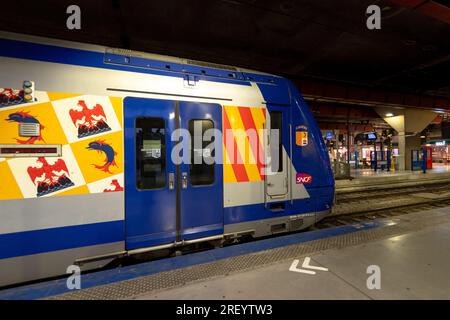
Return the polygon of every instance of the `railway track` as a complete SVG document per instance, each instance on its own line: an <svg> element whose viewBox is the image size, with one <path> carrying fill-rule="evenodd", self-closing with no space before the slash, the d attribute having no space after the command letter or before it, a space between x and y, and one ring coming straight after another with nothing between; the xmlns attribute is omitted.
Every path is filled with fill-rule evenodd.
<svg viewBox="0 0 450 320"><path fill-rule="evenodd" d="M374 181L363 183L358 183L351 185L344 185L336 184L336 191L338 195L343 195L358 194L375 191L379 191L381 187L384 190L392 190L392 191L405 189L406 188L413 188L418 186L429 187L436 185L441 185L450 184L450 177L445 176L445 177L436 178L418 179L389 180L379 181Z"/></svg>
<svg viewBox="0 0 450 320"><path fill-rule="evenodd" d="M450 184L422 188L420 187L406 188L397 192L382 190L370 193L363 198L352 197L340 201L335 208L334 213L330 216L324 219L315 225L312 230L322 229L353 224L366 222L377 219L384 218L389 218L410 213L415 212L450 206ZM359 207L354 205L362 205Z"/></svg>
<svg viewBox="0 0 450 320"><path fill-rule="evenodd" d="M418 193L427 192L434 192L443 190L445 191L450 190L450 182L446 182L430 185L425 185L411 186L396 188L388 188L380 190L372 190L343 193L337 194L337 203L340 203L360 200L361 198L368 199L375 198L379 198L384 196L401 195Z"/></svg>

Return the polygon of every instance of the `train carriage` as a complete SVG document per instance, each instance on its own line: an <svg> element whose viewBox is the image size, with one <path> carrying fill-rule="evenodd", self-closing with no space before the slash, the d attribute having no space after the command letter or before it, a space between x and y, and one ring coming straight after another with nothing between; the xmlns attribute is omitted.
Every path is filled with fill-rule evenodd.
<svg viewBox="0 0 450 320"><path fill-rule="evenodd" d="M305 229L330 213L334 199L334 179L321 133L306 103L292 83L282 77L234 67L131 51L0 32L0 286L64 274L68 266L79 263L85 269L100 267L115 257L203 242L233 239L245 235L257 237Z"/></svg>

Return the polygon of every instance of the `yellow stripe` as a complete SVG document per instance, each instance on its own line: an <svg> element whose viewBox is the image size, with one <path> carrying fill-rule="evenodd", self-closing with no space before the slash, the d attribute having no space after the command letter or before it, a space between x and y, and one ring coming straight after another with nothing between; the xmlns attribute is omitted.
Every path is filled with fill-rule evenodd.
<svg viewBox="0 0 450 320"><path fill-rule="evenodd" d="M264 130L263 132L265 121L265 116L262 108L251 108L251 113L257 130L260 142L260 147L264 149Z"/></svg>
<svg viewBox="0 0 450 320"><path fill-rule="evenodd" d="M238 108L229 106L224 108L228 116L239 152L243 160L249 181L260 181L261 179L258 170L255 158L251 149L250 145Z"/></svg>
<svg viewBox="0 0 450 320"><path fill-rule="evenodd" d="M259 141L259 145L258 147L260 160L265 166L265 155L264 134L264 127L266 122L265 113L265 109L261 108L255 108L251 108L250 109L255 126L258 133ZM260 173L265 174L265 170L266 169L262 168L263 172Z"/></svg>
<svg viewBox="0 0 450 320"><path fill-rule="evenodd" d="M73 98L81 96L80 94L73 94L57 92L47 92L47 94L49 98L50 101L55 101L65 99Z"/></svg>
<svg viewBox="0 0 450 320"><path fill-rule="evenodd" d="M262 108L250 108L255 125L258 130L261 129L263 129L265 121L265 116Z"/></svg>
<svg viewBox="0 0 450 320"><path fill-rule="evenodd" d="M224 156L224 162L223 166L224 170L224 182L227 183L232 183L237 182L237 180L230 160L226 148L225 144L223 144Z"/></svg>

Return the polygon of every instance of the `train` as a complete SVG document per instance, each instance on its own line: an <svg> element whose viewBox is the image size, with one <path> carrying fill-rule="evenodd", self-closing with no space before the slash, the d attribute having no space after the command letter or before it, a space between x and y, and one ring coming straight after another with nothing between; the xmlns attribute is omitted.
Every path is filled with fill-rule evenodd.
<svg viewBox="0 0 450 320"><path fill-rule="evenodd" d="M284 77L232 66L135 51L0 31L0 287L65 275L69 266L79 266L83 271L100 268L118 257L129 256L205 243L221 244L247 236L256 238L307 229L331 213L335 196L335 184L328 154L319 128L303 97L292 82Z"/></svg>

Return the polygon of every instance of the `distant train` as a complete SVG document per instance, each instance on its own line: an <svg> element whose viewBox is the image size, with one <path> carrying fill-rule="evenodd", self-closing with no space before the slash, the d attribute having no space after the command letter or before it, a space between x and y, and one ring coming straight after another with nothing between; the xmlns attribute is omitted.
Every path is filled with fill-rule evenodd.
<svg viewBox="0 0 450 320"><path fill-rule="evenodd" d="M65 274L69 265L78 264L85 270L103 266L116 257L184 246L202 242L220 242L246 236L258 237L308 228L331 212L334 200L334 180L328 155L319 128L303 98L291 82L280 77L230 66L8 33L0 33L0 286Z"/></svg>

